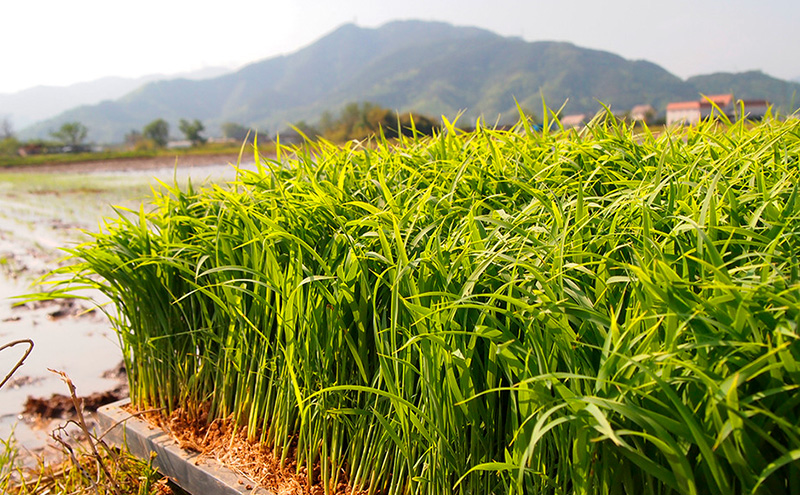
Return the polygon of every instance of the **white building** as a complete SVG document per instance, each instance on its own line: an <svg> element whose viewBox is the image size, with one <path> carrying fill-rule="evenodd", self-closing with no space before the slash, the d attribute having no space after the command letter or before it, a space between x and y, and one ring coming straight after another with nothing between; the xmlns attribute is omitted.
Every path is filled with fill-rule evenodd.
<svg viewBox="0 0 800 495"><path fill-rule="evenodd" d="M734 117L734 102L732 94L725 94L721 95L710 95L701 100L668 103L667 108L666 122L668 126L676 123L681 123L685 125L693 125L710 116L722 114L730 118Z"/></svg>
<svg viewBox="0 0 800 495"><path fill-rule="evenodd" d="M675 123L696 124L702 119L712 116L724 115L733 121L742 118L753 120L758 120L764 117L771 104L765 100L743 100L735 101L732 94L706 96L703 100L676 102L667 104L667 114L666 121L668 126Z"/></svg>
<svg viewBox="0 0 800 495"><path fill-rule="evenodd" d="M745 100L741 101L744 107L744 112L743 117L750 120L760 120L765 116L770 106L769 102L765 100ZM737 105L736 111L739 113L740 109Z"/></svg>

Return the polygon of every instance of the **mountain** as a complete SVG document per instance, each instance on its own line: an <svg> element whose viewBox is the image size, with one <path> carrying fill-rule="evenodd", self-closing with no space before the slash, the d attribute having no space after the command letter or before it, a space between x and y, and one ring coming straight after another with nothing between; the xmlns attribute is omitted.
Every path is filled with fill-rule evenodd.
<svg viewBox="0 0 800 495"><path fill-rule="evenodd" d="M394 108L412 108L422 113L454 115L461 110L466 110L465 118L473 119L480 115L492 122L498 114L517 116L515 98L523 108L540 112L542 98L556 108L569 99L565 113L593 112L600 108L598 100L617 109L626 110L639 103L648 102L661 106L677 95L688 98L694 95L680 79L654 64L642 61L629 61L611 53L581 48L568 43L548 42L529 43L518 39L494 36L457 42L446 41L403 49L373 63L351 84L336 93L333 102L340 103L362 94L362 99L375 100Z"/></svg>
<svg viewBox="0 0 800 495"><path fill-rule="evenodd" d="M732 93L738 98L745 99L766 99L782 112L797 109L800 104L800 83L782 80L767 75L760 71L750 71L742 73L718 73L707 75L691 77L686 81L695 87L698 93L707 94Z"/></svg>
<svg viewBox="0 0 800 495"><path fill-rule="evenodd" d="M502 114L508 121L517 115L516 104L540 114L542 98L555 110L565 103L564 114L599 111L601 102L621 112L646 102L663 111L668 101L698 99L698 87L705 85L703 78L690 84L651 62L627 60L617 55L560 42L527 42L518 38L506 38L482 29L433 22L397 21L372 30L347 24L297 52L256 62L232 73L201 81L180 79L151 82L116 100L75 108L22 131L21 137L44 136L67 121L80 121L90 129L90 139L96 142L120 142L131 129L139 129L158 117L168 120L175 135L180 118L203 120L209 135L215 135L223 122L235 122L271 134L298 120L316 121L325 110L336 111L348 102L370 101L389 108L451 118L462 112L462 121L471 122L481 116L492 123ZM725 91L727 78L715 92Z"/></svg>
<svg viewBox="0 0 800 495"><path fill-rule="evenodd" d="M351 25L343 26L313 44L290 55L276 57L248 65L235 73L204 81L193 81L182 79L150 83L115 101L76 108L20 132L21 137L45 136L66 121L80 121L89 128L91 140L103 142L119 141L132 129L139 129L156 118L166 118L174 132L180 118L201 119L212 134L221 123L231 121L255 127L270 134L297 120L315 120L325 110L350 101L360 101L372 97L345 88L354 86L366 67L379 61L392 66L391 55L412 46L427 46L439 42L458 43L462 41L499 37L489 32L473 28L457 28L444 23L408 21L388 24L379 29L364 29Z"/></svg>
<svg viewBox="0 0 800 495"><path fill-rule="evenodd" d="M15 128L23 128L41 120L53 117L69 109L82 105L88 105L119 98L149 82L177 77L196 79L213 78L231 71L221 67L209 67L195 71L172 75L156 74L135 78L108 77L61 87L55 86L39 86L13 93L0 93L0 118L8 118Z"/></svg>

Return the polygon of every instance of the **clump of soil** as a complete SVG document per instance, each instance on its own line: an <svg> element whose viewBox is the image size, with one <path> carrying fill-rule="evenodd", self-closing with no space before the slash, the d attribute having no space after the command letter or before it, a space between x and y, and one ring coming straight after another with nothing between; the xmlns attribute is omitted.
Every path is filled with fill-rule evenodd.
<svg viewBox="0 0 800 495"><path fill-rule="evenodd" d="M127 376L127 372L124 361L120 361L118 365L110 369L105 371L101 376L106 379L114 379L122 381L126 380Z"/></svg>
<svg viewBox="0 0 800 495"><path fill-rule="evenodd" d="M50 310L47 314L49 319L54 320L58 320L69 317L69 318L82 317L95 314L95 308L88 308L72 299L54 299L52 300L45 300L29 302L13 306L15 309L38 310L43 308Z"/></svg>
<svg viewBox="0 0 800 495"><path fill-rule="evenodd" d="M23 414L37 419L61 419L72 418L75 414L74 406L71 396L55 393L49 398L37 398L29 396L24 405ZM119 380L120 384L115 388L102 392L98 392L78 398L81 403L84 412L95 412L99 407L122 399L128 396L129 392L127 383L125 380L127 375L124 360L117 365L101 374L103 378ZM21 380L27 377L20 377Z"/></svg>
<svg viewBox="0 0 800 495"><path fill-rule="evenodd" d="M43 381L45 379L42 377L33 377L25 375L11 379L7 382L5 386L10 389L18 389L22 387L34 385Z"/></svg>
<svg viewBox="0 0 800 495"><path fill-rule="evenodd" d="M37 398L29 396L24 405L23 414L27 416L32 416L37 418L48 419L68 418L75 414L73 401L70 396L59 394L52 394L50 398ZM83 397L79 397L84 411L93 412L102 406L122 399L128 396L127 386L121 386L112 390L94 393Z"/></svg>
<svg viewBox="0 0 800 495"><path fill-rule="evenodd" d="M313 468L313 479L318 481L309 485L306 467L297 468L294 452L290 452L283 466L272 450L263 445L248 440L244 429L236 426L231 418L217 419L208 424L208 407L202 407L199 412L191 415L179 408L166 418L156 413L147 413L138 415L168 432L181 448L199 452L202 457L212 458L235 471L241 473L253 482L240 482L249 490L260 487L278 495L321 495L326 492L320 480L320 467L317 463ZM341 472L336 486L332 486L330 493L337 495L366 495L366 491L355 490L347 484L346 473ZM132 407L128 405L129 412L136 413Z"/></svg>

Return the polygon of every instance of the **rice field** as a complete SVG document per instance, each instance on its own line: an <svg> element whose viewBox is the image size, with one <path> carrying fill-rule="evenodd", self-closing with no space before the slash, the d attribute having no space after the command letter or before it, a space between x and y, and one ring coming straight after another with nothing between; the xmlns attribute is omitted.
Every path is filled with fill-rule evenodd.
<svg viewBox="0 0 800 495"><path fill-rule="evenodd" d="M317 464L326 487L344 481L375 494L707 494L800 492L800 344L797 337L800 320L800 121L769 118L758 124L708 122L655 135L600 116L582 130L535 131L523 122L510 132L481 128L466 134L447 124L439 136L335 145L323 141L280 152L274 161L256 157L257 170L240 170L234 182L195 189L163 185L152 210L122 211L88 242L69 250L74 262L49 297L68 295L84 286L100 288L113 302L112 317L128 367L132 399L138 407L193 408L208 403L212 417L230 417L285 460L294 455L299 467Z"/></svg>

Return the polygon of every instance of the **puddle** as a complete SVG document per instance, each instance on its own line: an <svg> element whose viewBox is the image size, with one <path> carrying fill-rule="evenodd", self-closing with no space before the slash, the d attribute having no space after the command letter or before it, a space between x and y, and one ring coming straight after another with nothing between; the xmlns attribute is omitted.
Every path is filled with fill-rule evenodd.
<svg viewBox="0 0 800 495"><path fill-rule="evenodd" d="M117 172L32 174L0 173L0 345L19 339L33 339L35 347L23 365L0 391L0 438L8 438L12 433L22 450L36 450L46 447L54 424L37 425L20 415L27 397L48 398L53 394L69 394L66 385L48 368L66 372L75 385L79 396L108 391L120 385L120 378L103 373L117 368L122 358L117 339L105 315L100 311L83 313L93 305L89 302L56 303L16 306L14 297L35 291L34 282L57 266L64 255L61 249L85 240L85 231L96 231L103 217L116 216L111 204L137 209L143 200L151 195L151 187L159 187L155 178L170 184L177 182L184 185L189 178L195 186L209 181L222 182L235 179L235 169L227 164L188 168ZM0 381L5 377L25 351L25 345L0 351ZM86 293L99 301L101 295Z"/></svg>

